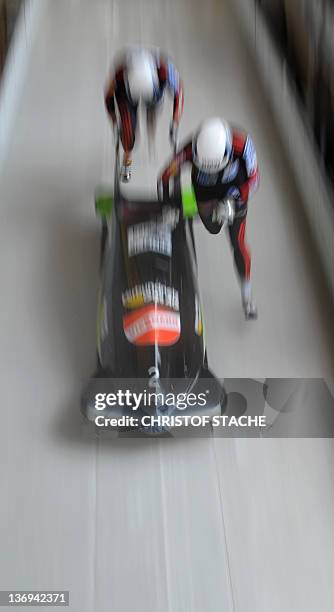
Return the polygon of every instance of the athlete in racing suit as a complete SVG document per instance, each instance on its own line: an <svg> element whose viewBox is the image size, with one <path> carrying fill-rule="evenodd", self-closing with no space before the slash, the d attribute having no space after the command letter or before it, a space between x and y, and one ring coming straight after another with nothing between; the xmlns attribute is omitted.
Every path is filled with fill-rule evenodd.
<svg viewBox="0 0 334 612"><path fill-rule="evenodd" d="M187 162L192 164L191 178L197 201L199 213L206 227L213 233L218 233L221 228L221 223L213 222L213 215L219 201L223 216L228 215L230 241L233 251L235 264L241 284L242 302L246 319L257 318L256 304L252 301L250 276L251 270L251 258L249 249L245 241L246 219L248 207L248 200L258 187L259 176L256 153L251 137L239 129L233 128L221 119L210 119L203 123L193 137L181 148L163 171L159 179L165 187L169 182L170 178L178 174L182 166ZM232 197L234 205L232 209L230 204Z"/></svg>
<svg viewBox="0 0 334 612"><path fill-rule="evenodd" d="M115 101L117 105L121 122L120 136L124 151L122 178L126 183L130 179L131 153L134 147L137 122L138 105L140 101L144 102L147 112L147 123L151 136L154 131L157 107L162 102L165 90L168 89L173 98L173 114L170 126L170 137L172 144L176 143L178 126L183 110L183 87L178 72L172 62L159 51L138 48L126 51L119 60L105 92L105 104L115 129L117 129L117 123Z"/></svg>

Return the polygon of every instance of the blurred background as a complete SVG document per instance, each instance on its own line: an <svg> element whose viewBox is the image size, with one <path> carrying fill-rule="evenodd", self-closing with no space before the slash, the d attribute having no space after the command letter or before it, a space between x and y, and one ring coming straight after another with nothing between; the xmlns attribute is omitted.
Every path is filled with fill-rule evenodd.
<svg viewBox="0 0 334 612"><path fill-rule="evenodd" d="M332 183L334 182L334 30L334 3L330 0L257 0L258 9L263 12L282 60L286 64L295 86L295 93L304 111L308 129L312 130L317 144L319 156Z"/></svg>
<svg viewBox="0 0 334 612"><path fill-rule="evenodd" d="M8 50L20 8L22 4L22 0L1 0L0 3L0 73L2 72L5 62Z"/></svg>

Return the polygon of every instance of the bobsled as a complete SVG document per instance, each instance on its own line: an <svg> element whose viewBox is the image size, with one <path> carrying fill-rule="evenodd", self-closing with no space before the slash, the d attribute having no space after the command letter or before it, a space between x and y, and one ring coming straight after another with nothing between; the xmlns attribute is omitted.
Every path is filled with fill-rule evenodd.
<svg viewBox="0 0 334 612"><path fill-rule="evenodd" d="M116 146L115 182L113 193L99 194L95 201L97 214L101 217L100 283L97 320L97 369L82 394L82 413L93 423L102 413L96 398L113 398L112 402L103 403L103 415L121 421L121 417L135 416L139 429L144 415L220 415L225 397L223 386L209 368L204 335L204 325L198 285L196 252L192 218L196 212L196 204L188 190L181 191L179 176L175 181L172 194L151 199L135 198L129 200L121 193L119 174L119 150ZM142 404L131 404L132 396L143 398ZM177 401L180 396L191 399L186 405ZM120 402L120 388L124 394Z"/></svg>

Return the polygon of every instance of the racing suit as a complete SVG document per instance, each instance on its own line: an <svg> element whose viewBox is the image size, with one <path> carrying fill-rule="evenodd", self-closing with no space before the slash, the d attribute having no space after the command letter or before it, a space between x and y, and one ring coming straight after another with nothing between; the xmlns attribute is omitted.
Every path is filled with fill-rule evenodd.
<svg viewBox="0 0 334 612"><path fill-rule="evenodd" d="M191 177L200 215L205 219L205 209L212 205L212 201L221 201L228 197L234 198L235 204L235 213L233 222L229 227L229 235L237 271L241 282L250 280L251 267L251 255L245 240L246 219L248 207L248 199L257 189L259 178L259 174L255 149L251 137L237 129L232 129L232 154L228 165L222 170L215 174L208 174L199 170L193 163L193 147L192 140L188 141L169 163L162 173L160 179L163 185L168 184L170 178L178 174L185 163L192 163Z"/></svg>
<svg viewBox="0 0 334 612"><path fill-rule="evenodd" d="M116 117L115 100L117 104L121 123L121 141L125 152L130 153L134 147L137 122L137 116L138 104L132 101L126 86L127 56L125 55L123 59L116 68L114 75L111 78L105 93L105 104L108 112L114 124L116 124ZM154 93L154 99L147 107L148 118L154 114L158 105L162 102L166 88L167 88L173 97L174 101L173 110L173 120L177 126L179 122L183 111L183 86L178 73L172 62L158 53L151 52L156 66L159 84Z"/></svg>

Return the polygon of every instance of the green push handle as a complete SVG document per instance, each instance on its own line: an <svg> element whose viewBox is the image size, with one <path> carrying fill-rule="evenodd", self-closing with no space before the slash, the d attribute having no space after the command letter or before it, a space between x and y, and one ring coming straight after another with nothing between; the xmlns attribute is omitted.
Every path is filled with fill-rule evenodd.
<svg viewBox="0 0 334 612"><path fill-rule="evenodd" d="M95 194L95 206L96 212L100 217L105 218L110 216L112 211L114 200L113 195L109 192L99 192ZM182 198L183 214L185 218L191 218L195 217L198 213L197 202L195 194L192 186L182 189Z"/></svg>
<svg viewBox="0 0 334 612"><path fill-rule="evenodd" d="M185 218L191 218L195 217L198 213L197 202L193 187L182 188L182 198L183 214Z"/></svg>
<svg viewBox="0 0 334 612"><path fill-rule="evenodd" d="M109 217L112 211L114 199L112 193L100 191L95 194L95 206L96 214L103 218Z"/></svg>

